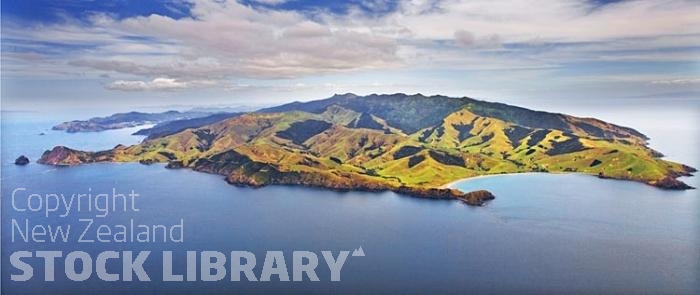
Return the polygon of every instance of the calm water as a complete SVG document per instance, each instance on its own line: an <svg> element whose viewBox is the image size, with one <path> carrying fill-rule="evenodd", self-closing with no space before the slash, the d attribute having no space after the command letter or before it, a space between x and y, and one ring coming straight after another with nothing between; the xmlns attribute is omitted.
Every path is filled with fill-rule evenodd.
<svg viewBox="0 0 700 295"><path fill-rule="evenodd" d="M45 149L60 144L94 150L138 142L140 138L128 135L135 130L123 130L98 133L68 134L46 130L57 120L25 115L3 115L2 134L2 294L99 292L104 293L153 293L157 290L166 293L273 291L319 293L336 292L353 294L361 291L419 293L511 292L652 293L691 293L699 291L700 263L700 199L697 191L670 192L639 184L578 175L527 174L479 178L456 184L459 189L489 189L497 195L497 199L484 208L467 207L458 202L425 200L398 196L392 193L339 193L295 187L239 188L225 184L221 177L184 170L168 170L159 165L147 166L136 164L99 164L68 168L56 168L33 163L22 168L11 164L19 154L25 154L34 162ZM76 243L73 238L69 243L11 242L11 219L30 219L32 223L73 226L76 234L85 227L78 218L94 218L96 212L72 212L67 218L43 217L43 211L32 214L14 211L8 205L11 192L18 187L27 188L27 193L61 193L110 192L114 187L119 192L137 191L141 196L137 202L140 212L111 212L102 224L127 224L131 218L137 223L171 225L185 219L185 243ZM223 282L161 282L160 250L174 250L176 273L184 273L184 253L189 250L250 251L257 254L256 276L260 275L264 253L271 250L285 251L288 268L291 272L291 251L351 250L361 246L367 256L363 258L349 257L341 273L341 282L329 282L330 274L321 257L317 271L321 282L230 282L228 276ZM109 250L153 251L144 266L154 282L101 282L94 275L84 283L71 282L62 274L63 260L57 260L56 282L43 282L43 271L37 268L40 260L29 260L35 267L33 280L29 282L11 282L8 275L19 272L7 263L8 254L21 250L85 251L94 254ZM696 154L678 146L697 142L697 137L679 137L669 149L658 148L676 159L698 166ZM108 271L117 273L122 265L107 263ZM699 183L695 177L686 180L697 187Z"/></svg>

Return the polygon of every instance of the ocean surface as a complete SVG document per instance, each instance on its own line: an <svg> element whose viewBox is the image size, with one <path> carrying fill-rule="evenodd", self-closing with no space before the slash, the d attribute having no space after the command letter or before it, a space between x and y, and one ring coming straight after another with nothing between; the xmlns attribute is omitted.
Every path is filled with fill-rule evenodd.
<svg viewBox="0 0 700 295"><path fill-rule="evenodd" d="M470 207L456 201L423 200L390 193L337 192L289 186L274 186L258 189L229 186L221 177L185 170L167 170L162 165L118 164L95 164L61 169L34 163L43 151L59 144L86 150L108 149L118 144L135 144L143 138L129 135L139 128L93 133L69 134L49 129L64 118L37 113L3 113L1 149L2 213L2 294L65 294L88 293L113 294L180 294L276 292L293 293L497 293L655 293L696 294L700 291L700 201L698 190L666 191L638 183L600 179L584 175L525 174L475 178L454 185L463 190L488 189L498 197L485 207ZM271 282L231 282L228 276L220 282L161 282L163 250L173 251L175 273L184 274L186 251L249 251L258 255L254 273L259 277L266 251L284 251L291 278L293 250L315 251L319 256L318 276L322 282L278 282L274 275ZM44 283L41 258L26 259L34 266L34 278L27 282L10 282L10 275L19 273L7 260L14 251L40 251L86 251L94 256L103 251L153 251L144 265L153 282L103 282L94 274L85 282L72 282L65 277L63 259L56 259L56 280ZM699 168L697 110L673 110L686 115L654 110L637 110L611 121L630 125L652 137L651 145L673 159ZM115 211L100 219L95 211L73 211L65 218L39 212L16 212L11 205L12 191L24 187L25 203L18 199L17 205L26 207L27 194L50 194L139 192L136 204L140 211ZM114 243L77 243L77 237L85 226L79 218L91 218L96 221L86 239L95 239L94 230L101 224L161 224L169 226L184 221L184 242ZM23 242L17 235L12 243L12 219L33 224L72 226L70 241L53 243ZM320 251L350 251L362 247L366 257L349 257L341 271L341 281L333 283ZM14 166L13 161L22 153L33 162L26 166ZM107 262L107 272L121 272L121 262ZM699 187L698 176L684 179L689 184Z"/></svg>

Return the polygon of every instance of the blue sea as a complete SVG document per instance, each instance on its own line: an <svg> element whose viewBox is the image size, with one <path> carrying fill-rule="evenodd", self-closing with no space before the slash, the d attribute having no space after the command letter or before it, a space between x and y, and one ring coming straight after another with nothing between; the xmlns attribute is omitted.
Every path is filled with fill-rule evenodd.
<svg viewBox="0 0 700 295"><path fill-rule="evenodd" d="M2 294L155 294L251 293L258 292L363 294L368 293L599 293L698 294L700 287L700 198L697 190L667 191L637 183L602 179L583 175L525 174L475 178L454 185L463 190L488 189L498 197L484 207L470 207L456 201L434 201L401 196L393 193L338 192L289 186L274 186L256 189L229 186L222 177L185 170L167 170L162 165L118 164L95 164L63 169L34 163L43 151L59 144L85 150L103 150L119 144L135 144L143 138L129 135L139 128L91 133L69 134L49 129L65 118L39 113L3 113L1 149L2 213ZM292 251L301 250L319 253L318 282L279 282L275 275L270 282L231 282L228 276L220 282L162 282L162 251L173 251L175 273L185 273L185 251L251 251L258 257L254 272L259 278L266 251L284 251L291 278ZM45 283L42 258L25 259L34 266L34 278L26 282L10 282L10 275L21 273L7 261L13 251L42 251L86 251L94 256L103 251L153 251L144 264L152 282L103 282L94 275L82 283L67 280L63 258L55 261L55 281ZM670 158L700 168L697 111L680 114L640 110L611 120L615 122L630 125L652 137L651 144ZM25 209L27 194L53 194L139 192L136 204L140 211L115 211L100 219L95 211L74 211L62 219L57 213L45 218L45 212L15 211L10 204L13 190L24 187L25 202L16 202ZM94 230L99 224L114 225L130 223L174 225L184 220L184 242L77 243L77 237L85 226L81 218L95 219ZM69 242L25 242L16 236L13 243L11 219L33 224L73 226ZM366 257L347 257L339 282L333 282L319 251L351 251L362 246ZM23 153L33 162L26 166L14 166L14 159ZM119 260L107 262L107 272L122 272ZM683 179L692 186L700 186L697 176ZM95 240L94 231L85 236Z"/></svg>

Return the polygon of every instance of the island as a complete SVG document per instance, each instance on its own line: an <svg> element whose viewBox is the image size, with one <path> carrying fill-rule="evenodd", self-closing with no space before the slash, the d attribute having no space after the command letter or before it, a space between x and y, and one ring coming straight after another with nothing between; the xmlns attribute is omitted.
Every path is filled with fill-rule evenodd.
<svg viewBox="0 0 700 295"><path fill-rule="evenodd" d="M24 155L20 155L15 161L14 164L16 165L23 166L29 164L30 160L25 156Z"/></svg>
<svg viewBox="0 0 700 295"><path fill-rule="evenodd" d="M213 123L205 120L201 126L194 126L174 133L151 137L138 144L130 146L119 145L110 150L96 152L82 151L61 146L46 151L38 162L50 165L74 165L97 162L116 162L165 163L167 168L176 169L184 168L221 175L231 184L258 187L275 184L312 186L336 190L391 191L412 196L442 199L459 199L471 205L481 205L495 197L487 191L463 192L444 186L453 181L482 175L530 172L582 173L607 178L635 181L665 189L692 189L677 178L692 175L694 168L662 159L662 154L648 147L646 136L636 130L595 119L531 110L525 108L464 97L456 97L398 94L360 96L349 93L311 102L296 102L229 117Z"/></svg>

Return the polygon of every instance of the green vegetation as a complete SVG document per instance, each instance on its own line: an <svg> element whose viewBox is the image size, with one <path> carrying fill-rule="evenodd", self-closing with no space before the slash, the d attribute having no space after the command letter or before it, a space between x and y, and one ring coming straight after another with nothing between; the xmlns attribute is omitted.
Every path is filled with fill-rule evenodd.
<svg viewBox="0 0 700 295"><path fill-rule="evenodd" d="M664 188L685 189L690 188L675 178L694 172L693 168L658 158L659 154L646 146L646 137L637 131L597 120L535 111L465 98L395 94L360 97L348 94L308 103L295 103L231 118L211 124L148 140L141 144L95 153L57 151L46 152L41 161L48 164L75 164L99 161L130 161L171 163L172 168L185 167L200 171L225 175L230 183L257 186L269 184L301 184L335 189L388 190L418 192L423 195L446 193L437 189L454 180L488 174L531 172L576 172L612 178L637 181Z"/></svg>

